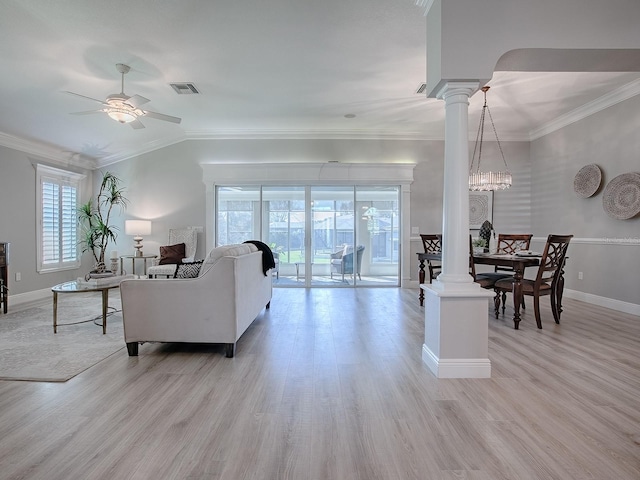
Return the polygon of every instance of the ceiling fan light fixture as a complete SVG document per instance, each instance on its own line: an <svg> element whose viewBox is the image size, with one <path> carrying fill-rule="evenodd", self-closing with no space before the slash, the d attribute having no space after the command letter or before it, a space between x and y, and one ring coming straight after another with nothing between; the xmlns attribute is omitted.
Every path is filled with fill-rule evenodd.
<svg viewBox="0 0 640 480"><path fill-rule="evenodd" d="M110 107L106 109L106 112L110 118L124 124L125 123L129 123L137 119L137 114L136 116L134 112L116 107Z"/></svg>
<svg viewBox="0 0 640 480"><path fill-rule="evenodd" d="M108 116L118 122L123 124L132 122L145 113L142 110L138 109L126 102L128 97L115 94L117 95L111 95L106 101L109 106L104 109Z"/></svg>

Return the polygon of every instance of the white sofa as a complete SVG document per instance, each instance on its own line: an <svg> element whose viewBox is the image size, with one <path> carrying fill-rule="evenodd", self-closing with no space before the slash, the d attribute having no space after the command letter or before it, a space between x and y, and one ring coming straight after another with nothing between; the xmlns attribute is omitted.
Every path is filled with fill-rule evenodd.
<svg viewBox="0 0 640 480"><path fill-rule="evenodd" d="M233 357L237 341L264 308L269 308L272 295L272 272L263 273L262 254L255 245L247 243L214 248L206 258L197 278L159 280L149 279L124 280L120 286L125 340L130 357L138 355L138 343L153 342L220 343L226 344L226 357Z"/></svg>

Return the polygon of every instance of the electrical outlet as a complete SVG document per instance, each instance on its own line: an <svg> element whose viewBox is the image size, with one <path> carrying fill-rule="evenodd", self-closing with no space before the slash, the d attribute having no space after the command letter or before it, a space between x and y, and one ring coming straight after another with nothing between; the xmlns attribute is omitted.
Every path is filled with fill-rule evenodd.
<svg viewBox="0 0 640 480"><path fill-rule="evenodd" d="M583 280L583 272L578 272L578 278L579 280Z"/></svg>
<svg viewBox="0 0 640 480"><path fill-rule="evenodd" d="M21 281L21 272L16 272L15 275L15 281L17 282Z"/></svg>

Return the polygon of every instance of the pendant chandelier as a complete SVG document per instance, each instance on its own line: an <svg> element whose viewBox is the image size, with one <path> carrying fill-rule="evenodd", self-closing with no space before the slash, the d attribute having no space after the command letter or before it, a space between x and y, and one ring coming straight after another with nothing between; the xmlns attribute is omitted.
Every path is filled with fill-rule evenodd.
<svg viewBox="0 0 640 480"><path fill-rule="evenodd" d="M484 103L472 158L471 160L469 174L469 190L474 191L491 191L507 189L512 185L512 176L508 168L489 108L487 104L486 93L490 87L485 85L482 89L484 96ZM504 165L504 171L481 171L480 166L482 151L482 146L484 134L485 120L486 113L488 113L496 140ZM477 163L476 160L476 151L477 153Z"/></svg>

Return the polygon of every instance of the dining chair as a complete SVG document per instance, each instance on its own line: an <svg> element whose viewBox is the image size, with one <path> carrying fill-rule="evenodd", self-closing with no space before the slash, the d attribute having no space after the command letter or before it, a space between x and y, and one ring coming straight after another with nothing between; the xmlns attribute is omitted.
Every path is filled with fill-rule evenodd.
<svg viewBox="0 0 640 480"><path fill-rule="evenodd" d="M562 293L562 288L558 288L558 282L562 273L567 250L571 239L574 235L549 235L545 245L535 279L522 279L522 295L532 296L534 300L534 310L537 327L542 329L539 304L539 296L550 295L551 299L551 307L555 322L559 325L560 319L559 299ZM513 277L507 277L496 281L494 287L496 293L513 291ZM495 315L498 319L500 302L496 294L495 309ZM505 307L503 301L502 311L504 315Z"/></svg>
<svg viewBox="0 0 640 480"><path fill-rule="evenodd" d="M512 255L519 251L525 250L529 250L532 234L498 234L498 238L496 250L496 254L501 254ZM500 266L495 266L494 272L483 272L476 275L480 279L493 279L494 283L501 279L513 276L514 272L512 267ZM502 300L503 308L506 301L506 293L502 292ZM526 308L523 296L522 309Z"/></svg>
<svg viewBox="0 0 640 480"><path fill-rule="evenodd" d="M442 234L420 234L424 250L424 253L441 253L442 249ZM429 260L427 260L427 265L429 273L429 284L433 281L441 271L441 262Z"/></svg>
<svg viewBox="0 0 640 480"><path fill-rule="evenodd" d="M474 282L479 284L482 288L489 289L493 289L496 282L496 278L486 277L481 274L476 274L475 265L473 255L473 250L472 237L473 236L469 235L469 273L473 278ZM495 294L498 295L498 293Z"/></svg>

